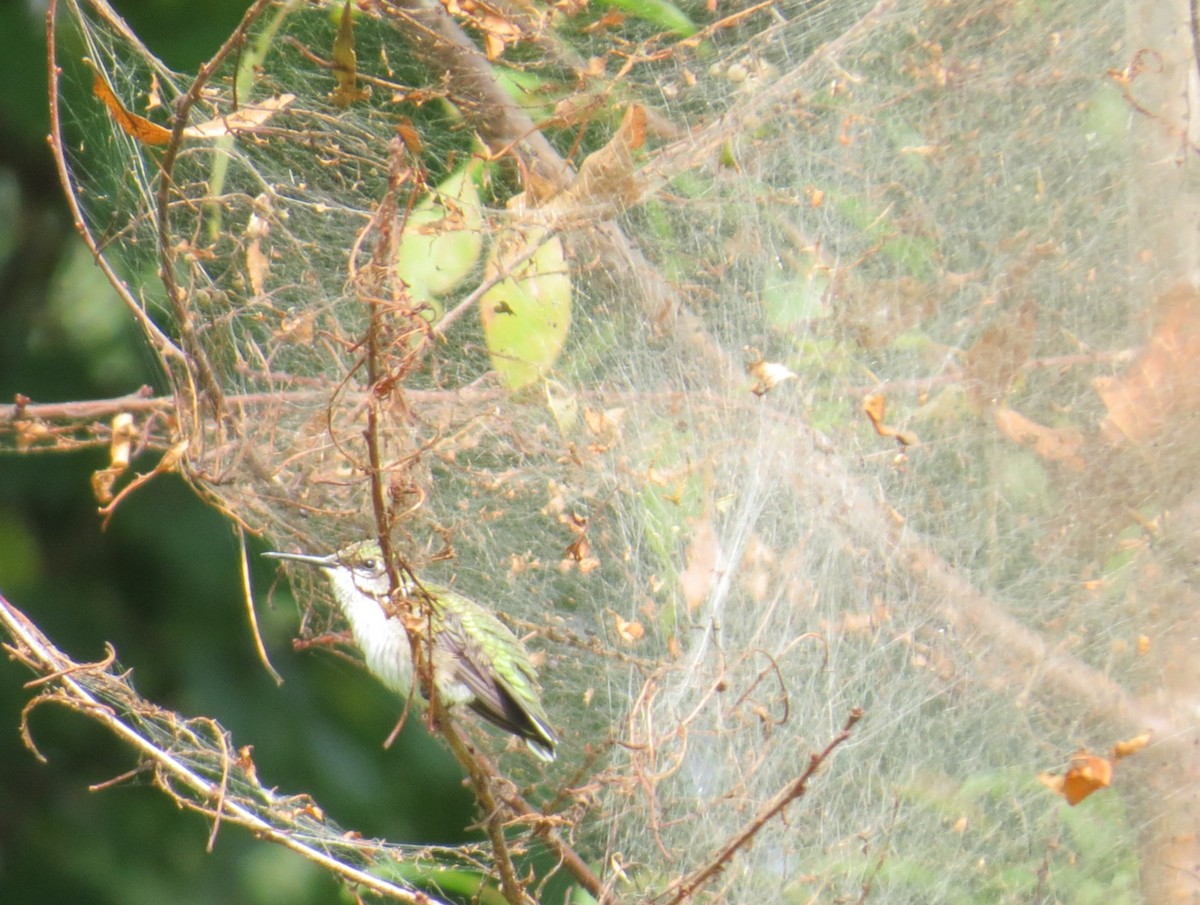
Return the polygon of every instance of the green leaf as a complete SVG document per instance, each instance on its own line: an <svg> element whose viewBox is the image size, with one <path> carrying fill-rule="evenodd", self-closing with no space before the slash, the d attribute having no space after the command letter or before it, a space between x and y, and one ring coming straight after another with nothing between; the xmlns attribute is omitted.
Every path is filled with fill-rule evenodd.
<svg viewBox="0 0 1200 905"><path fill-rule="evenodd" d="M604 5L616 8L631 16L648 21L664 29L685 37L692 35L697 31L697 27L692 21L689 16L668 0L604 0Z"/></svg>
<svg viewBox="0 0 1200 905"><path fill-rule="evenodd" d="M571 322L571 281L561 241L556 235L547 239L545 229L536 228L525 232L515 229L502 233L494 246L487 265L488 278L504 273L509 274L480 297L480 308L487 345L494 366L509 389L516 390L534 383L554 364L562 350Z"/></svg>
<svg viewBox="0 0 1200 905"><path fill-rule="evenodd" d="M473 161L449 176L410 212L401 237L395 260L399 274L406 283L414 300L429 301L456 288L475 268L482 252L482 209L475 175L482 164Z"/></svg>

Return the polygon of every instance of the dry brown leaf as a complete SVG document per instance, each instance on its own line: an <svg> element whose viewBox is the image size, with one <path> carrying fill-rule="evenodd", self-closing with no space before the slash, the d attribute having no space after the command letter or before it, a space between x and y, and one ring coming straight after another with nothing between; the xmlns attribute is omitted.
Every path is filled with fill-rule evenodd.
<svg viewBox="0 0 1200 905"><path fill-rule="evenodd" d="M619 440L621 436L621 426L626 410L622 408L614 408L601 411L585 408L583 414L584 423L592 434L596 436L602 443L606 444L605 448Z"/></svg>
<svg viewBox="0 0 1200 905"><path fill-rule="evenodd" d="M971 400L981 409L1005 398L1021 367L1029 358L1036 330L1036 308L1032 300L1028 300L1013 311L1005 312L986 330L975 344L964 354L963 370Z"/></svg>
<svg viewBox="0 0 1200 905"><path fill-rule="evenodd" d="M346 0L341 15L338 31L333 44L332 57L332 68L337 84L331 95L332 102L336 105L345 107L369 96L370 91L357 88L357 62L351 0Z"/></svg>
<svg viewBox="0 0 1200 905"><path fill-rule="evenodd" d="M242 106L233 113L217 117L195 126L184 128L183 133L184 138L199 139L217 138L258 131L264 127L275 114L287 108L295 99L295 95L284 94Z"/></svg>
<svg viewBox="0 0 1200 905"><path fill-rule="evenodd" d="M279 342L286 342L301 345L307 345L311 343L315 334L316 313L311 311L305 311L294 316L286 316L281 320L279 329L274 335L274 339Z"/></svg>
<svg viewBox="0 0 1200 905"><path fill-rule="evenodd" d="M237 112L215 118L199 125L185 128L182 133L185 138L204 139L234 135L240 132L252 132L261 128L278 112L290 105L295 99L294 95L286 94L241 107ZM99 71L94 69L93 93L105 106L122 131L144 144L154 146L167 144L171 139L172 131L126 109Z"/></svg>
<svg viewBox="0 0 1200 905"><path fill-rule="evenodd" d="M262 248L262 242L269 235L270 227L268 220L255 211L250 216L245 232L249 242L246 248L246 267L253 293L256 298L264 295L266 280L269 274L270 266L268 258ZM267 203L263 195L255 201Z"/></svg>
<svg viewBox="0 0 1200 905"><path fill-rule="evenodd" d="M694 525L686 556L687 564L680 576L680 583L685 602L689 613L695 613L707 598L712 589L716 585L720 546L712 520L704 517Z"/></svg>
<svg viewBox="0 0 1200 905"><path fill-rule="evenodd" d="M789 379L798 379L796 374L781 363L765 361L756 350L750 350L751 358L745 366L747 374L754 378L755 381L750 390L757 396L763 396L779 384Z"/></svg>
<svg viewBox="0 0 1200 905"><path fill-rule="evenodd" d="M885 423L886 403L886 397L882 394L870 394L863 399L862 409L871 422L873 427L878 435L884 437L892 437L903 446L912 446L919 443L919 439L916 434L889 426Z"/></svg>
<svg viewBox="0 0 1200 905"><path fill-rule="evenodd" d="M91 480L93 493L98 502L105 504L112 502L114 495L112 491L116 481L129 467L132 456L133 442L138 437L132 414L119 412L113 419L111 427L110 450L110 465L93 473Z"/></svg>
<svg viewBox="0 0 1200 905"><path fill-rule="evenodd" d="M98 70L94 70L92 92L105 106L122 131L146 145L163 145L169 142L172 134L170 130L126 109Z"/></svg>
<svg viewBox="0 0 1200 905"><path fill-rule="evenodd" d="M608 143L585 158L576 179L564 190L553 197L544 207L549 213L559 216L583 215L591 219L604 219L619 213L638 201L641 196L641 188L636 179L634 153L643 147L646 138L647 118L645 108L633 103L627 110L618 129Z"/></svg>
<svg viewBox="0 0 1200 905"><path fill-rule="evenodd" d="M1002 434L1015 443L1032 447L1038 456L1049 461L1061 462L1073 471L1082 472L1086 464L1080 452L1084 446L1085 438L1082 432L1074 428L1054 428L1042 425L1007 407L1002 406L993 410L993 420Z"/></svg>
<svg viewBox="0 0 1200 905"><path fill-rule="evenodd" d="M1150 742L1152 737L1152 733L1148 731L1134 737L1120 741L1113 746L1112 752L1114 761L1120 760L1133 755L1144 749Z"/></svg>
<svg viewBox="0 0 1200 905"><path fill-rule="evenodd" d="M12 426L16 433L16 444L18 452L24 453L35 447L37 443L51 436L51 432L47 424L39 419L18 419L11 422Z"/></svg>
<svg viewBox="0 0 1200 905"><path fill-rule="evenodd" d="M613 618L616 631L621 640L628 644L633 644L641 640L644 636L645 630L641 623L635 620L629 621L626 620L616 612L610 610L608 611Z"/></svg>
<svg viewBox="0 0 1200 905"><path fill-rule="evenodd" d="M1081 751L1074 755L1066 772L1061 776L1042 772L1038 778L1045 786L1061 796L1072 806L1076 805L1098 790L1110 786L1112 777L1112 764L1108 759Z"/></svg>
<svg viewBox="0 0 1200 905"><path fill-rule="evenodd" d="M1104 436L1114 445L1140 445L1154 438L1180 419L1200 412L1200 296L1192 287L1182 286L1169 291L1159 302L1156 323L1150 338L1133 364L1119 377L1095 379L1093 386L1108 411L1102 425Z"/></svg>

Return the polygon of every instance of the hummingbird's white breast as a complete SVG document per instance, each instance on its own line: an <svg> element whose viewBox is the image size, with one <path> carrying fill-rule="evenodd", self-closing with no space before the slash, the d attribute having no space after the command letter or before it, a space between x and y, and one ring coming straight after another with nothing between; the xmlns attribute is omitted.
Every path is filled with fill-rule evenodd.
<svg viewBox="0 0 1200 905"><path fill-rule="evenodd" d="M357 585L354 571L347 569L326 569L331 582L336 599L349 624L356 643L362 652L369 670L387 687L407 698L412 688L412 673L411 652L408 636L400 620L387 614L380 599Z"/></svg>

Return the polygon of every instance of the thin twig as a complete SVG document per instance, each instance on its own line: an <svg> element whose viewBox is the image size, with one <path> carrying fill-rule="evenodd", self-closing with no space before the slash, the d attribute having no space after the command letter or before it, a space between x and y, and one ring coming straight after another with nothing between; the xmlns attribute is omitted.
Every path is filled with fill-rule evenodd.
<svg viewBox="0 0 1200 905"><path fill-rule="evenodd" d="M724 871L737 851L749 843L768 822L778 815L792 802L806 794L808 784L817 771L839 746L849 739L854 726L861 720L864 711L860 708L855 708L851 712L842 729L826 746L823 750L810 756L809 762L803 773L785 787L769 802L703 866L686 877L673 882L663 895L671 895L662 905L674 905L692 896L705 884Z"/></svg>

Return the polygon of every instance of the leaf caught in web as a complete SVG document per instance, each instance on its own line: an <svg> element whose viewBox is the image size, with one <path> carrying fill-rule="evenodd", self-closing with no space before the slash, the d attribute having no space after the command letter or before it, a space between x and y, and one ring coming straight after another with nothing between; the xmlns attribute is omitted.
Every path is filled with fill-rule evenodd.
<svg viewBox="0 0 1200 905"><path fill-rule="evenodd" d="M1185 285L1170 291L1159 302L1155 328L1133 364L1120 376L1095 378L1093 386L1108 411L1101 426L1106 438L1115 445L1141 445L1170 430L1175 423L1186 424L1186 419L1200 413L1200 294Z"/></svg>
<svg viewBox="0 0 1200 905"><path fill-rule="evenodd" d="M183 131L184 138L205 139L235 136L241 133L253 133L263 128L278 113L284 110L296 99L293 94L284 94L242 106L233 113L208 120L195 126L186 127Z"/></svg>
<svg viewBox="0 0 1200 905"><path fill-rule="evenodd" d="M478 264L483 245L483 213L476 178L482 165L472 161L449 176L408 214L395 256L397 272L407 285L413 299L420 302L430 302L456 288Z"/></svg>
<svg viewBox="0 0 1200 905"><path fill-rule="evenodd" d="M484 293L479 302L485 335L493 366L509 390L518 390L535 382L553 366L562 350L571 325L571 279L561 239L536 228L509 230L499 236L485 268L488 278L503 275L499 282Z"/></svg>
<svg viewBox="0 0 1200 905"><path fill-rule="evenodd" d="M294 95L284 94L255 103L246 105L231 114L215 118L195 126L186 127L182 133L184 138L203 139L231 136L244 132L253 132L264 126L275 114L289 106L295 99ZM95 71L92 85L93 93L105 106L114 120L125 133L145 145L164 145L170 141L172 131L128 110L115 95L107 81L99 71Z"/></svg>
<svg viewBox="0 0 1200 905"><path fill-rule="evenodd" d="M885 422L886 398L883 394L872 394L865 397L861 407L878 435L884 437L892 437L902 446L913 446L920 442L915 433L894 428Z"/></svg>
<svg viewBox="0 0 1200 905"><path fill-rule="evenodd" d="M1074 471L1083 471L1087 463L1081 454L1085 444L1085 437L1081 431L1072 427L1054 428L1035 422L1007 406L1000 406L992 412L993 421L1004 436L1018 444L1032 446L1037 455L1049 461L1061 462Z"/></svg>
<svg viewBox="0 0 1200 905"><path fill-rule="evenodd" d="M354 33L352 0L347 0L341 12L338 29L333 45L332 58L332 66L337 85L331 96L332 103L343 107L367 98L370 93L365 89L360 89L357 84L357 59Z"/></svg>
<svg viewBox="0 0 1200 905"><path fill-rule="evenodd" d="M543 210L552 216L570 219L581 216L590 219L606 219L632 205L639 199L641 191L636 175L634 154L645 145L647 126L647 115L644 107L635 103L627 109L619 127L608 143L585 158L574 182L543 205Z"/></svg>
<svg viewBox="0 0 1200 905"><path fill-rule="evenodd" d="M129 136L146 145L163 145L168 143L172 134L170 130L126 109L113 92L106 79L96 70L93 78L92 89L95 96L103 103L118 126Z"/></svg>
<svg viewBox="0 0 1200 905"><path fill-rule="evenodd" d="M1072 806L1077 805L1095 792L1108 787L1112 780L1112 763L1108 759L1082 751L1073 756L1067 770L1061 775L1045 773L1039 774L1039 779L1045 786L1061 796Z"/></svg>

